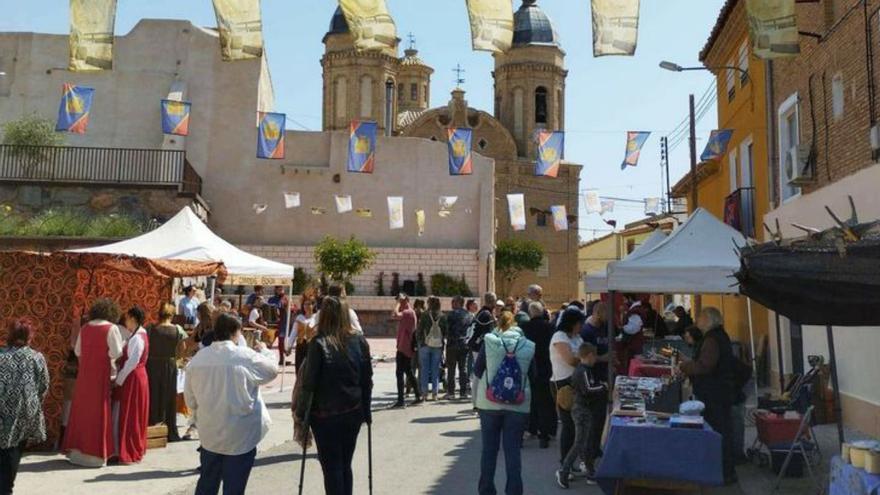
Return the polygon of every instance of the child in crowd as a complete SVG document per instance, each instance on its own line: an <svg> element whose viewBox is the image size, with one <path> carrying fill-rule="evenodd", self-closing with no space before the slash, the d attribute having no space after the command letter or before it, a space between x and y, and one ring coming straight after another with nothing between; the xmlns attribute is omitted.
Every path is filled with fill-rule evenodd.
<svg viewBox="0 0 880 495"><path fill-rule="evenodd" d="M580 363L571 376L571 385L574 390L574 401L572 411L572 415L575 425L575 438L573 446L564 459L561 469L556 474L557 482L561 488L569 488L572 469L579 456L586 463L587 480L588 484L595 484L593 462L598 452L601 433L604 426L601 421L604 416L607 400L607 386L594 371L594 366L598 359L597 349L593 344L585 343L580 346L578 354Z"/></svg>

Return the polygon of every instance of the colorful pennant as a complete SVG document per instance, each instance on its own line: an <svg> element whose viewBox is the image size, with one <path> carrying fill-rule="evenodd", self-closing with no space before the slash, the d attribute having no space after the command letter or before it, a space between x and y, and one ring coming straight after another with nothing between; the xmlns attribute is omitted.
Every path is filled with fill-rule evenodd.
<svg viewBox="0 0 880 495"><path fill-rule="evenodd" d="M468 128L451 128L447 129L448 137L449 171L450 175L469 175L473 173L472 158L472 129Z"/></svg>
<svg viewBox="0 0 880 495"><path fill-rule="evenodd" d="M518 194L507 194L510 222L514 231L523 231L526 227L526 216L524 195L520 193Z"/></svg>
<svg viewBox="0 0 880 495"><path fill-rule="evenodd" d="M550 207L551 213L553 220L554 228L556 232L568 230L569 224L567 213L565 205L555 205Z"/></svg>
<svg viewBox="0 0 880 495"><path fill-rule="evenodd" d="M536 131L537 151L537 156L535 172L535 176L557 177L559 169L564 153L564 133L559 131L554 132L543 130Z"/></svg>
<svg viewBox="0 0 880 495"><path fill-rule="evenodd" d="M638 37L639 15L640 0L592 0L593 51L595 57L614 55L620 55L631 56L635 54Z"/></svg>
<svg viewBox="0 0 880 495"><path fill-rule="evenodd" d="M712 130L706 146L700 157L701 161L710 161L718 159L724 156L727 152L728 145L734 131L730 129L724 129L720 130Z"/></svg>
<svg viewBox="0 0 880 495"><path fill-rule="evenodd" d="M378 126L376 122L368 121L352 121L350 125L350 133L347 168L348 172L361 173L373 173L375 162L375 155Z"/></svg>
<svg viewBox="0 0 880 495"><path fill-rule="evenodd" d="M288 209L297 208L301 206L301 198L299 192L285 192L284 195L285 203L285 207Z"/></svg>
<svg viewBox="0 0 880 495"><path fill-rule="evenodd" d="M257 153L257 158L268 159L283 159L285 155L285 137L286 115L281 113L258 112L259 126L258 130Z"/></svg>
<svg viewBox="0 0 880 495"><path fill-rule="evenodd" d="M598 191L587 191L585 194L585 199L586 211L588 214L593 213L601 213L601 204L599 196Z"/></svg>
<svg viewBox="0 0 880 495"><path fill-rule="evenodd" d="M96 71L112 69L112 50L114 42L114 30L117 6L117 0L70 0L70 13L69 60L68 71Z"/></svg>
<svg viewBox="0 0 880 495"><path fill-rule="evenodd" d="M339 214L350 212L353 210L352 205L352 199L350 195L341 196L337 195L335 197L335 202L337 210L337 213L341 213Z"/></svg>
<svg viewBox="0 0 880 495"><path fill-rule="evenodd" d="M512 5L509 0L466 0L471 28L473 50L496 52L505 52L512 46L514 22Z"/></svg>
<svg viewBox="0 0 880 495"><path fill-rule="evenodd" d="M260 0L213 0L213 4L219 33L222 60L227 61L253 59L261 58L263 54L263 42L260 4Z"/></svg>
<svg viewBox="0 0 880 495"><path fill-rule="evenodd" d="M637 166L641 150L650 135L650 132L642 131L631 131L627 133L627 141L625 158L621 166L621 170L623 170L628 166Z"/></svg>
<svg viewBox="0 0 880 495"><path fill-rule="evenodd" d="M90 110L92 103L94 93L94 89L74 85L69 83L64 83L56 127L56 131L63 131L80 134L85 134L89 122Z"/></svg>
<svg viewBox="0 0 880 495"><path fill-rule="evenodd" d="M379 51L387 49L396 49L398 41L395 24L388 10L385 0L339 0L340 7L346 19L355 47L359 51Z"/></svg>
<svg viewBox="0 0 880 495"><path fill-rule="evenodd" d="M188 126L190 118L191 106L189 102L176 101L163 99L161 102L162 126L164 134L184 136L188 136Z"/></svg>
<svg viewBox="0 0 880 495"><path fill-rule="evenodd" d="M796 56L800 52L795 0L746 0L745 4L750 37L754 54L759 58L770 59Z"/></svg>
<svg viewBox="0 0 880 495"><path fill-rule="evenodd" d="M363 218L372 218L373 214L372 215L372 210L367 208L358 208L355 213L358 217Z"/></svg>
<svg viewBox="0 0 880 495"><path fill-rule="evenodd" d="M389 228L393 230L404 228L403 199L403 197L395 196L390 196L387 198L389 217Z"/></svg>

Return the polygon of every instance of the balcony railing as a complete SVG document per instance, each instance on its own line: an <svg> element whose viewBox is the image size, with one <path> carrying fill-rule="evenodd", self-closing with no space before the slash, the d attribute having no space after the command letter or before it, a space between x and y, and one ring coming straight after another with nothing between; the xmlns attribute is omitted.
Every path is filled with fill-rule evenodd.
<svg viewBox="0 0 880 495"><path fill-rule="evenodd" d="M724 222L741 232L746 238L755 236L755 200L754 196L755 192L754 187L744 187L736 190L725 198L724 217Z"/></svg>
<svg viewBox="0 0 880 495"><path fill-rule="evenodd" d="M137 186L177 187L184 194L201 194L202 179L186 159L185 151L177 150L114 148L51 146L24 146L0 145L0 181L13 182L64 183Z"/></svg>

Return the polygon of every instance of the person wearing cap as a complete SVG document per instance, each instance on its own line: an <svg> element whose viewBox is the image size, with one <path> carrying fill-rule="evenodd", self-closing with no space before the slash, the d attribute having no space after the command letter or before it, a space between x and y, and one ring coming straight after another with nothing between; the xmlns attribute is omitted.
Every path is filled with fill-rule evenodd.
<svg viewBox="0 0 880 495"><path fill-rule="evenodd" d="M417 317L410 304L409 297L401 292L397 299L397 304L391 315L398 321L396 363L397 401L392 407L397 408L405 407L404 396L405 385L404 378L413 389L416 397L413 404L422 403L422 397L412 369L412 361L415 355L414 338L414 333L417 326Z"/></svg>

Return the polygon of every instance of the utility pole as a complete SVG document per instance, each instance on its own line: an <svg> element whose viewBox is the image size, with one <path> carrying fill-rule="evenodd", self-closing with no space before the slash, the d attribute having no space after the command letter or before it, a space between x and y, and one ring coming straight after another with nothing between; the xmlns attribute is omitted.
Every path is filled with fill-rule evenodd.
<svg viewBox="0 0 880 495"><path fill-rule="evenodd" d="M661 166L663 166L665 170L666 192L666 211L668 215L672 212L672 205L670 184L669 165L668 136L661 137Z"/></svg>
<svg viewBox="0 0 880 495"><path fill-rule="evenodd" d="M691 172L691 212L695 211L698 206L698 193L697 188L698 184L697 171L696 136L696 128L695 107L694 94L689 94L689 138L690 150Z"/></svg>

